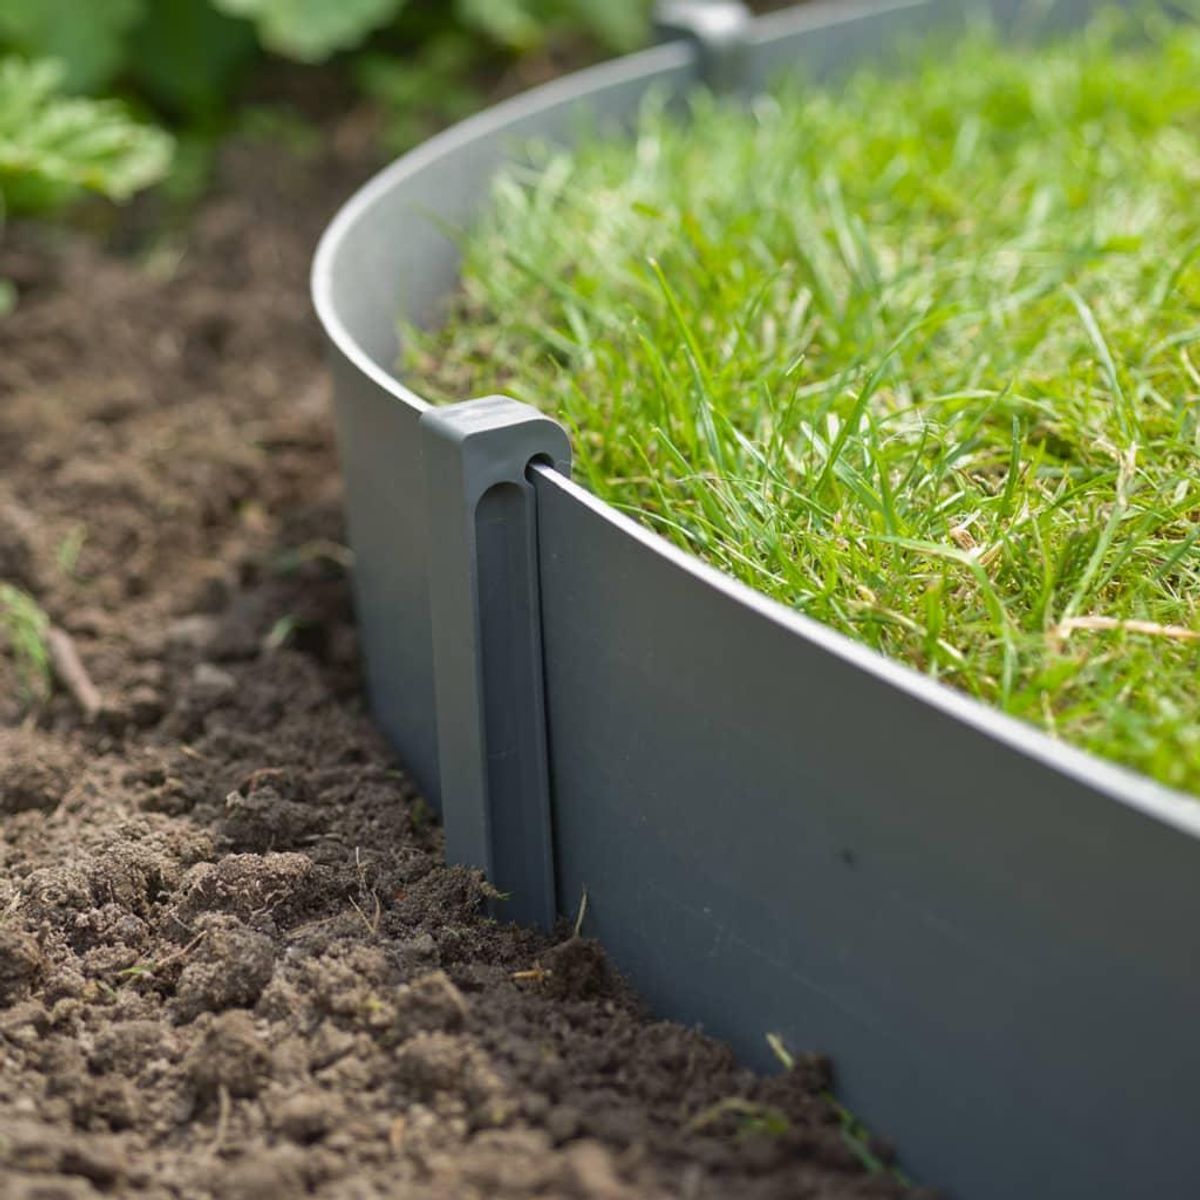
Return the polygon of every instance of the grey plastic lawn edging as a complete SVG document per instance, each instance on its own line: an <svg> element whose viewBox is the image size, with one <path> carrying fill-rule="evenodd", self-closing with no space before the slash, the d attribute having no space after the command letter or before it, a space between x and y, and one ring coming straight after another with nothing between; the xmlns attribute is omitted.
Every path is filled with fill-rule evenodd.
<svg viewBox="0 0 1200 1200"><path fill-rule="evenodd" d="M374 714L443 818L449 859L481 867L510 898L502 914L541 925L587 901L586 925L660 1014L702 1025L760 1068L773 1062L764 1035L833 1056L841 1096L865 1121L898 1142L908 1171L964 1200L1186 1198L1200 1196L1200 968L1193 929L1200 912L1200 804L1021 725L776 604L666 543L570 482L567 437L548 417L502 397L434 409L395 377L397 316L427 324L456 287L458 254L448 229L467 225L497 170L533 138L569 141L582 122L629 121L650 87L682 94L702 80L752 91L792 63L815 75L888 53L903 36L962 23L964 7L949 0L895 0L879 3L817 3L752 22L733 6L673 5L663 23L685 37L553 83L468 120L392 165L349 202L325 234L314 265L315 302L330 342L358 607ZM1035 24L1019 0L991 0L987 7L1012 34L1083 20L1096 6L1083 0L1056 4Z"/></svg>

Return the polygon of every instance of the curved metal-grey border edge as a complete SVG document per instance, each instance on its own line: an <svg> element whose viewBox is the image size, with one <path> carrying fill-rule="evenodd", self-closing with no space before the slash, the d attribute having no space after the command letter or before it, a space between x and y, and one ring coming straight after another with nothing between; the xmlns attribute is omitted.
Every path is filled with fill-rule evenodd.
<svg viewBox="0 0 1200 1200"><path fill-rule="evenodd" d="M684 92L699 81L703 56L694 44L676 41L572 76L500 105L436 137L367 183L331 223L314 260L313 293L330 345L358 607L374 714L434 804L472 787L464 760L533 762L507 790L542 800L478 816L456 856L548 887L550 908L569 912L588 893L588 926L660 1013L702 1024L759 1066L769 1062L765 1033L833 1055L844 1099L898 1142L913 1171L965 1198L1193 1196L1200 1171L1200 1041L1191 1032L1200 1001L1200 962L1184 931L1200 907L1200 807L1195 800L1058 742L848 640L715 571L570 483L560 455L518 436L508 476L488 476L488 497L464 484L480 412L464 405L462 430L431 429L429 405L394 376L398 320L431 321L457 281L454 227L466 226L497 170L532 137L568 140L582 121L627 120L650 87ZM962 19L952 0L813 3L753 22L746 31L750 85L797 58L817 72L888 51L902 34ZM1060 0L1053 13L1071 24L1096 7L1087 0ZM529 417L491 405L486 421L528 431ZM1000 20L1011 20L1020 0L989 0Z"/></svg>

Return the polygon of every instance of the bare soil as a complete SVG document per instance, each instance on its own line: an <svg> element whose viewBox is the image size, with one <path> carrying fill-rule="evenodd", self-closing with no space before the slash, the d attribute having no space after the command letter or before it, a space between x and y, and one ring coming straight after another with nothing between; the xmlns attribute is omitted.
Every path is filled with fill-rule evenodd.
<svg viewBox="0 0 1200 1200"><path fill-rule="evenodd" d="M564 928L552 939L490 919L481 877L442 865L439 828L364 714L325 375L305 279L319 228L372 164L365 130L347 118L329 126L322 151L305 159L260 142L227 147L215 190L182 234L147 256L120 255L94 237L20 226L5 231L0 271L20 286L20 306L0 324L0 578L33 594L100 693L96 704L65 663L43 695L20 674L14 644L0 644L0 1196L17 1200L95 1197L499 1197L882 1198L918 1194L861 1164L826 1096L831 1070L819 1057L801 1056L795 1070L766 1080L739 1068L724 1045L646 1014L596 946Z"/></svg>

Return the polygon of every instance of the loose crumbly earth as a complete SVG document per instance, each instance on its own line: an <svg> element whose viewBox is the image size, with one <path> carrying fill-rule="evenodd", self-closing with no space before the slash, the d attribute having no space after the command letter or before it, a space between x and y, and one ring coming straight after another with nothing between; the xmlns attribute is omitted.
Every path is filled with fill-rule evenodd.
<svg viewBox="0 0 1200 1200"><path fill-rule="evenodd" d="M725 1046L648 1016L592 944L563 931L552 939L490 920L479 877L441 864L438 827L365 716L358 676L326 382L305 282L316 232L368 167L361 129L343 120L319 156L302 162L260 143L229 148L218 187L176 248L139 265L81 237L10 228L0 251L0 273L20 285L20 308L0 325L0 577L30 592L74 643L105 704L91 723L62 684L29 712L8 649L0 656L0 1194L8 1200L93 1197L492 1197L894 1197L906 1192L891 1176L867 1174L843 1138L819 1058L769 1081L739 1070Z"/></svg>

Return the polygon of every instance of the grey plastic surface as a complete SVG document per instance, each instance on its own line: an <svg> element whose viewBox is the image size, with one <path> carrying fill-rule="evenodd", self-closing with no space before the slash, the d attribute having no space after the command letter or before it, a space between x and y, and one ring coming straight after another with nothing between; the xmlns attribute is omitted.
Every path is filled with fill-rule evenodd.
<svg viewBox="0 0 1200 1200"><path fill-rule="evenodd" d="M1200 812L1194 802L1042 737L766 600L632 524L575 486L539 471L537 487L547 708L561 909L570 912L586 887L589 932L603 941L657 1011L703 1025L760 1068L774 1065L764 1035L779 1032L789 1046L831 1054L842 1100L897 1144L910 1171L966 1200L1193 1198L1200 1194L1200 1036L1200 962L1192 929L1200 912Z"/></svg>
<svg viewBox="0 0 1200 1200"><path fill-rule="evenodd" d="M490 179L531 138L567 140L583 124L630 120L649 87L683 90L697 77L693 50L676 42L585 71L489 110L431 140L375 177L341 210L322 239L313 268L313 298L330 346L349 535L355 555L355 595L373 713L434 807L440 811L441 791L436 732L428 568L428 519L418 420L429 404L395 378L399 322L428 323L454 286L459 258L454 235L487 198Z"/></svg>
<svg viewBox="0 0 1200 1200"><path fill-rule="evenodd" d="M750 76L749 41L753 20L749 7L737 0L662 0L654 10L654 32L660 40L687 39L694 44L698 60L698 75L703 84L715 94L729 95L747 88Z"/></svg>
<svg viewBox="0 0 1200 1200"><path fill-rule="evenodd" d="M498 890L511 895L505 914L521 923L552 927L556 914L543 686L535 503L526 469L536 460L569 472L571 449L565 430L539 411L505 397L490 397L426 411L420 419L430 524L429 570L438 761L447 859L480 867Z"/></svg>
<svg viewBox="0 0 1200 1200"><path fill-rule="evenodd" d="M815 0L757 19L750 32L749 88L760 91L782 72L799 72L804 79L821 80L861 65L902 58L918 38L930 35L945 39L965 30L971 23L988 18L1010 38L1035 39L1057 31L1076 27L1105 5L1102 0ZM1114 7L1129 0L1116 0Z"/></svg>
<svg viewBox="0 0 1200 1200"><path fill-rule="evenodd" d="M769 1065L765 1033L835 1056L843 1095L871 1124L899 1141L907 1168L965 1200L1200 1196L1200 1044L1191 1027L1200 1006L1200 963L1189 936L1200 905L1200 811L1194 801L1058 744L777 606L682 554L546 469L490 489L476 513L471 551L470 495L453 457L439 468L426 403L393 377L397 319L431 321L456 282L457 252L443 225L468 222L495 171L532 136L569 140L582 119L627 121L650 86L680 94L700 77L703 57L695 41L670 44L559 82L473 119L398 162L355 197L327 232L314 268L314 297L332 345L356 584L374 710L435 805L449 783L451 854L515 878L524 914L545 914L547 879L556 874L559 909L573 912L586 885L589 926L663 1014L701 1021L758 1065ZM899 51L911 34L960 29L969 8L947 0L880 0L874 3L815 3L752 23L746 67L755 86L786 67L819 76ZM540 727L546 739L555 854L523 834L545 814L540 782L516 821L495 820L488 744L521 746L518 771L502 752L503 791L516 795ZM1032 20L1019 0L987 0L986 6L1015 37L1079 19L1098 6L1085 0L1057 0ZM520 614L540 609L543 726L529 650L539 635ZM488 656L516 631L515 670ZM519 720L502 728L491 715L510 702ZM501 597L471 615L464 596ZM473 680L461 638L477 638ZM441 541L444 528L459 530L457 548Z"/></svg>

